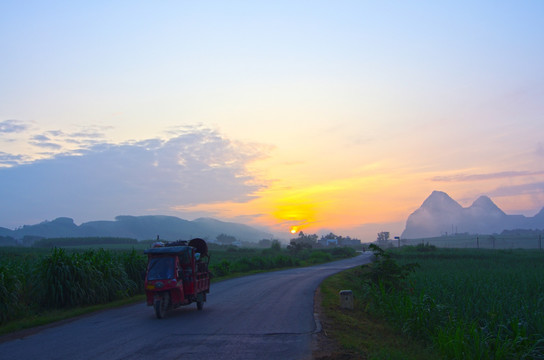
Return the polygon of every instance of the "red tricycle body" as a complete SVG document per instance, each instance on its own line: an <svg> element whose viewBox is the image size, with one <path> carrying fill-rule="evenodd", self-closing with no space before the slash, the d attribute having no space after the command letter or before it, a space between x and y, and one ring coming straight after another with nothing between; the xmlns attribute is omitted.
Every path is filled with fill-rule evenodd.
<svg viewBox="0 0 544 360"><path fill-rule="evenodd" d="M148 306L153 306L157 317L162 318L167 310L173 309L196 302L198 311L202 309L210 288L210 274L208 269L209 257L205 241L201 239L193 239L186 245L177 245L181 242L151 248L144 251L148 256L148 264L145 279L146 301Z"/></svg>

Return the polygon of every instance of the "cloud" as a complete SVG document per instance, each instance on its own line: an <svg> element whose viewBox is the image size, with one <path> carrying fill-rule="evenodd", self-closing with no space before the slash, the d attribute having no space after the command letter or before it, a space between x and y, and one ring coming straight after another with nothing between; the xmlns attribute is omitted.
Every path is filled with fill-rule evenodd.
<svg viewBox="0 0 544 360"><path fill-rule="evenodd" d="M106 137L105 131L111 128L110 127L104 126L89 126L87 127L83 127L81 130L73 132L67 132L60 130L56 130L48 131L43 135L54 137L56 141L69 143L73 144L84 145L93 145L105 141Z"/></svg>
<svg viewBox="0 0 544 360"><path fill-rule="evenodd" d="M50 130L45 133L45 136L49 136L58 137L62 136L65 134L60 130Z"/></svg>
<svg viewBox="0 0 544 360"><path fill-rule="evenodd" d="M458 174L443 176L437 176L432 178L431 181L440 182L455 182L476 181L485 180L506 178L521 177L529 176L540 175L544 174L544 171L505 171L507 172L502 172L482 174Z"/></svg>
<svg viewBox="0 0 544 360"><path fill-rule="evenodd" d="M105 131L112 127L106 126L89 126L81 127L75 131L67 131L58 129L41 132L37 132L38 128L26 124L17 120L7 120L0 123L0 136L2 133L12 135L0 138L0 142L10 145L5 147L13 150L11 153L4 153L4 156L0 157L0 167L8 167L25 164L30 164L41 159L49 159L64 154L81 155L87 150L101 145L107 143ZM24 151L25 155L21 156L15 153L15 151ZM28 145L35 147L35 149L29 148ZM13 135L19 133L17 137Z"/></svg>
<svg viewBox="0 0 544 360"><path fill-rule="evenodd" d="M9 154L4 152L0 152L0 165L15 165L22 161L24 157L21 155L17 155Z"/></svg>
<svg viewBox="0 0 544 360"><path fill-rule="evenodd" d="M34 135L29 142L31 144L38 147L47 148L55 150L60 149L63 147L57 143L51 142L51 140L48 136L44 135Z"/></svg>
<svg viewBox="0 0 544 360"><path fill-rule="evenodd" d="M104 134L96 132L78 132L74 133L68 135L71 137L82 138L86 138L98 139L103 138L106 136Z"/></svg>
<svg viewBox="0 0 544 360"><path fill-rule="evenodd" d="M0 133L17 133L25 131L28 127L24 122L17 120L7 120L0 122Z"/></svg>
<svg viewBox="0 0 544 360"><path fill-rule="evenodd" d="M489 192L488 191L489 196L494 197L514 196L518 196L522 194L540 194L544 193L544 182L535 182L531 183L525 184L506 186L503 186Z"/></svg>
<svg viewBox="0 0 544 360"><path fill-rule="evenodd" d="M174 209L179 207L220 202L246 202L253 198L255 192L267 186L248 170L248 164L267 155L268 146L233 141L212 130L206 129L189 129L183 134L164 140L156 139L120 144L101 143L74 153L57 155L52 158L0 169L0 197L3 201L0 216L4 221L19 221L23 223L25 218L51 219L60 216L67 216L87 220L107 219L122 214L147 214L149 209L161 214L176 214ZM0 152L0 161L10 161L14 163L23 159ZM38 135L32 139L43 146L51 140L50 136Z"/></svg>

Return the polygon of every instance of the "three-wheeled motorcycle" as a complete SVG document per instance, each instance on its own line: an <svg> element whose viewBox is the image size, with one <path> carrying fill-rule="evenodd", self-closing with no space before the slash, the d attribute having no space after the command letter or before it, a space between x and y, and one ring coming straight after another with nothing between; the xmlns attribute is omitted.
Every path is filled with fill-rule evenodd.
<svg viewBox="0 0 544 360"><path fill-rule="evenodd" d="M148 263L145 278L146 301L148 306L153 306L158 319L163 318L167 310L173 309L196 302L198 311L202 309L210 288L210 274L208 268L210 258L205 240L197 238L189 241L178 241L167 243L157 243L151 248L144 251L148 256Z"/></svg>

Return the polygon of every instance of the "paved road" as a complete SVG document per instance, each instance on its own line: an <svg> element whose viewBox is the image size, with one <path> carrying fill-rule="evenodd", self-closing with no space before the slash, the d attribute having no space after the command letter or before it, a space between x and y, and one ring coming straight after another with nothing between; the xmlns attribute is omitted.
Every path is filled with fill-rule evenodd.
<svg viewBox="0 0 544 360"><path fill-rule="evenodd" d="M49 327L37 333L0 343L0 359L6 360L43 359L189 359L207 360L258 359L310 359L313 336L319 327L314 318L313 309L314 293L321 281L332 274L369 261L371 254L367 253L354 258L316 266L254 275L220 282L213 284L203 311L197 311L195 303L169 312L163 320L156 319L152 307L140 304L96 313L59 326Z"/></svg>

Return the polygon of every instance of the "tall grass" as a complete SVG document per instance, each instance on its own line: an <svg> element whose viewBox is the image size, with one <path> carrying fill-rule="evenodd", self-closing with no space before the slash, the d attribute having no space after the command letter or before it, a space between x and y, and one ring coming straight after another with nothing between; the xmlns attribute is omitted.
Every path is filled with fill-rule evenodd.
<svg viewBox="0 0 544 360"><path fill-rule="evenodd" d="M122 256L111 251L101 250L96 251L91 250L80 253L67 254L63 249L55 248L50 256L43 259L36 267L36 276L37 280L36 293L43 306L58 308L68 306L86 305L104 303L135 294L141 287L137 284L141 279L131 279L126 271L125 262L130 261L128 268L133 269L134 263L140 263L140 271L145 270L145 261L137 260L139 256L134 253Z"/></svg>
<svg viewBox="0 0 544 360"><path fill-rule="evenodd" d="M22 282L17 274L19 273L17 267L9 264L0 264L0 323L7 321L13 316L16 316L21 311L21 305L19 299L22 289Z"/></svg>
<svg viewBox="0 0 544 360"><path fill-rule="evenodd" d="M55 248L47 254L40 251L32 252L23 249L19 251L11 249L3 249L3 255L0 260L0 323L47 309L51 309L104 303L134 295L144 290L140 274L145 270L146 259L142 253L133 250L129 252L116 252L102 249L98 250L74 251L69 252L61 248Z"/></svg>
<svg viewBox="0 0 544 360"><path fill-rule="evenodd" d="M406 278L406 288L400 291L386 291L383 285L369 286L367 293L373 311L386 317L402 331L423 341L438 349L448 359L544 359L544 253L537 251L505 251L446 249L429 251L423 245L418 248L408 247L391 253L393 259L401 265L416 261L421 267Z"/></svg>

